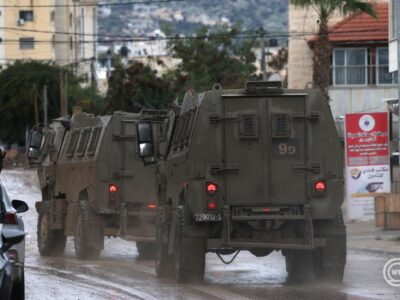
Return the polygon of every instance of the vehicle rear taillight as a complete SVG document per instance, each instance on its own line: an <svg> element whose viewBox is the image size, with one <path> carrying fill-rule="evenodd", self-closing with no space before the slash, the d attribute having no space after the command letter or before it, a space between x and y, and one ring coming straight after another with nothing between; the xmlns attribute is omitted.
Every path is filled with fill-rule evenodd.
<svg viewBox="0 0 400 300"><path fill-rule="evenodd" d="M153 203L148 203L147 208L150 209L156 209L157 207L156 203L152 202Z"/></svg>
<svg viewBox="0 0 400 300"><path fill-rule="evenodd" d="M18 254L16 250L12 249L7 251L7 256L9 260L13 263L17 262L18 260Z"/></svg>
<svg viewBox="0 0 400 300"><path fill-rule="evenodd" d="M207 192L208 195L213 195L217 193L217 185L213 183L207 183L207 188L206 186Z"/></svg>
<svg viewBox="0 0 400 300"><path fill-rule="evenodd" d="M215 183L209 182L207 182L206 185L206 192L207 210L216 210L218 209L218 205L217 201L218 197L217 198L218 187Z"/></svg>
<svg viewBox="0 0 400 300"><path fill-rule="evenodd" d="M109 191L109 193L116 193L118 191L118 187L114 184L110 184L108 189Z"/></svg>
<svg viewBox="0 0 400 300"><path fill-rule="evenodd" d="M12 224L17 225L18 223L18 221L16 213L10 212L12 213L5 213L4 218L4 224Z"/></svg>
<svg viewBox="0 0 400 300"><path fill-rule="evenodd" d="M116 208L118 204L118 186L115 184L109 184L108 188L108 192L109 204L110 206Z"/></svg>
<svg viewBox="0 0 400 300"><path fill-rule="evenodd" d="M324 180L319 180L314 183L314 191L319 195L325 194L327 190L327 182Z"/></svg>
<svg viewBox="0 0 400 300"><path fill-rule="evenodd" d="M210 210L215 210L219 207L218 206L216 202L209 201L207 204L207 209Z"/></svg>

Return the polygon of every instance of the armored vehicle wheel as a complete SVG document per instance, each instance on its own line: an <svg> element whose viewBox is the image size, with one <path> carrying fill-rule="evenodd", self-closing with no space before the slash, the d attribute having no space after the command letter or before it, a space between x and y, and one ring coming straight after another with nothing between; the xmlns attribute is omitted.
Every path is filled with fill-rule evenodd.
<svg viewBox="0 0 400 300"><path fill-rule="evenodd" d="M344 270L346 262L346 234L342 211L339 210L334 220L328 222L327 227L327 232L331 234L326 235L327 245L325 248L319 249L315 252L314 259L315 270L318 277L323 280L327 280L336 282L340 282L343 280Z"/></svg>
<svg viewBox="0 0 400 300"><path fill-rule="evenodd" d="M175 280L180 283L194 281L201 281L204 279L205 265L206 243L205 238L192 236L190 235L199 230L196 225L187 225L187 214L185 209L182 207L178 211L180 218L180 224L176 224L175 240L174 247L174 258Z"/></svg>
<svg viewBox="0 0 400 300"><path fill-rule="evenodd" d="M172 276L174 269L174 263L172 255L168 255L168 244L169 230L166 225L157 227L156 248L156 273L159 278L166 278Z"/></svg>
<svg viewBox="0 0 400 300"><path fill-rule="evenodd" d="M136 242L136 247L139 254L139 257L145 259L154 259L156 255L156 246L155 242Z"/></svg>
<svg viewBox="0 0 400 300"><path fill-rule="evenodd" d="M40 211L38 217L37 236L37 240L39 252L41 256L46 256L59 255L63 254L65 247L67 238L64 234L63 230L51 230L49 222L50 218L50 214L46 211Z"/></svg>
<svg viewBox="0 0 400 300"><path fill-rule="evenodd" d="M89 224L92 220L90 219L94 217L90 209L87 201L80 201L80 207L77 221L75 231L74 242L76 258L81 259L96 259L100 255L101 249L93 246L89 244L90 235L89 230Z"/></svg>
<svg viewBox="0 0 400 300"><path fill-rule="evenodd" d="M313 252L308 250L290 250L285 253L286 269L288 274L287 281L290 282L306 282L315 280L315 275L313 261Z"/></svg>

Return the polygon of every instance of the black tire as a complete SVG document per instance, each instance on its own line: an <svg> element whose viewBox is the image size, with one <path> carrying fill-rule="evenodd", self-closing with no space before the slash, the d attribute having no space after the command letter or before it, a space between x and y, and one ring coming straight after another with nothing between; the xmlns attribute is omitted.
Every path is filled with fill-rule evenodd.
<svg viewBox="0 0 400 300"><path fill-rule="evenodd" d="M88 227L89 229L89 223L91 222L90 218L93 218L94 213L91 210L87 201L80 201L79 205L79 209L78 218L76 224L74 240L75 254L78 259L94 259L98 258L102 249L98 247L95 247L89 244L90 237Z"/></svg>
<svg viewBox="0 0 400 300"><path fill-rule="evenodd" d="M156 255L156 246L155 242L138 242L140 241L136 242L136 247L139 254L139 258L144 259L155 259Z"/></svg>
<svg viewBox="0 0 400 300"><path fill-rule="evenodd" d="M331 234L326 236L327 246L324 248L316 250L314 258L315 271L319 279L334 282L342 282L343 279L347 253L346 248L346 234L342 212L340 209L334 219L326 225L332 230L328 230L328 232L336 232L336 234ZM337 232L342 232L341 234L337 234Z"/></svg>
<svg viewBox="0 0 400 300"><path fill-rule="evenodd" d="M288 275L287 278L287 282L292 283L299 283L310 282L315 280L315 275L313 261L313 252L308 250L290 250L285 253L286 269Z"/></svg>
<svg viewBox="0 0 400 300"><path fill-rule="evenodd" d="M24 271L24 267L22 267L22 276L21 280L19 280L13 283L12 294L12 299L15 300L24 300L25 298L25 282Z"/></svg>
<svg viewBox="0 0 400 300"><path fill-rule="evenodd" d="M203 281L205 270L206 238L188 236L183 232L186 231L196 230L196 225L187 225L187 217L188 215L183 208L177 211L180 216L179 221L176 227L174 249L174 267L175 281L179 283L198 281Z"/></svg>
<svg viewBox="0 0 400 300"><path fill-rule="evenodd" d="M41 210L43 211L39 212L37 230L37 239L38 249L41 256L55 256L62 255L65 249L67 237L64 234L64 230L50 230L49 225L50 214L45 210Z"/></svg>

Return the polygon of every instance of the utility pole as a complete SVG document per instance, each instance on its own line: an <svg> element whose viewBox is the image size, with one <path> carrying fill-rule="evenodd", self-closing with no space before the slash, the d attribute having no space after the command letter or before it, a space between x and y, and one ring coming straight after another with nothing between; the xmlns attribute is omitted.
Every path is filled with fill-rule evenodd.
<svg viewBox="0 0 400 300"><path fill-rule="evenodd" d="M65 116L66 114L64 102L64 78L63 71L64 70L60 69L59 74L59 81L60 99L60 116Z"/></svg>
<svg viewBox="0 0 400 300"><path fill-rule="evenodd" d="M92 89L95 93L97 89L97 80L96 71L95 62L96 60L94 56L93 58L92 56L90 65L91 75L91 83Z"/></svg>
<svg viewBox="0 0 400 300"><path fill-rule="evenodd" d="M35 120L35 126L39 127L39 114L37 98L37 90L35 82L33 85L34 101Z"/></svg>
<svg viewBox="0 0 400 300"><path fill-rule="evenodd" d="M48 106L47 89L47 85L44 85L43 90L43 113L44 111L43 119L43 125L45 128L48 124Z"/></svg>
<svg viewBox="0 0 400 300"><path fill-rule="evenodd" d="M64 80L64 107L65 115L68 115L68 73L66 70Z"/></svg>
<svg viewBox="0 0 400 300"><path fill-rule="evenodd" d="M267 81L266 63L265 56L266 58L265 48L266 46L265 41L265 37L267 33L261 26L257 32L259 34L260 38L260 57L261 55L260 62L260 68L262 73L263 81Z"/></svg>
<svg viewBox="0 0 400 300"><path fill-rule="evenodd" d="M397 43L397 64L398 84L398 106L400 109L400 5L399 1L395 0L393 2L396 9L396 15L397 17L395 27L396 25ZM399 148L398 152L400 152L400 110L399 108L398 128L398 144Z"/></svg>

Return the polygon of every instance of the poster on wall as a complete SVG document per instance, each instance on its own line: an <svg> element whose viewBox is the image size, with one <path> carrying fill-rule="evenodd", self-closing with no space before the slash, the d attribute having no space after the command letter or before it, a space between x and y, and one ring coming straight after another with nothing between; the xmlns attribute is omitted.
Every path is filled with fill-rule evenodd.
<svg viewBox="0 0 400 300"><path fill-rule="evenodd" d="M390 168L389 129L389 122L388 113L361 113L359 114L346 114L345 119L345 141L346 163L346 188L348 217L351 219L364 219L362 220L374 219L374 196L381 193L390 193L391 189Z"/></svg>

